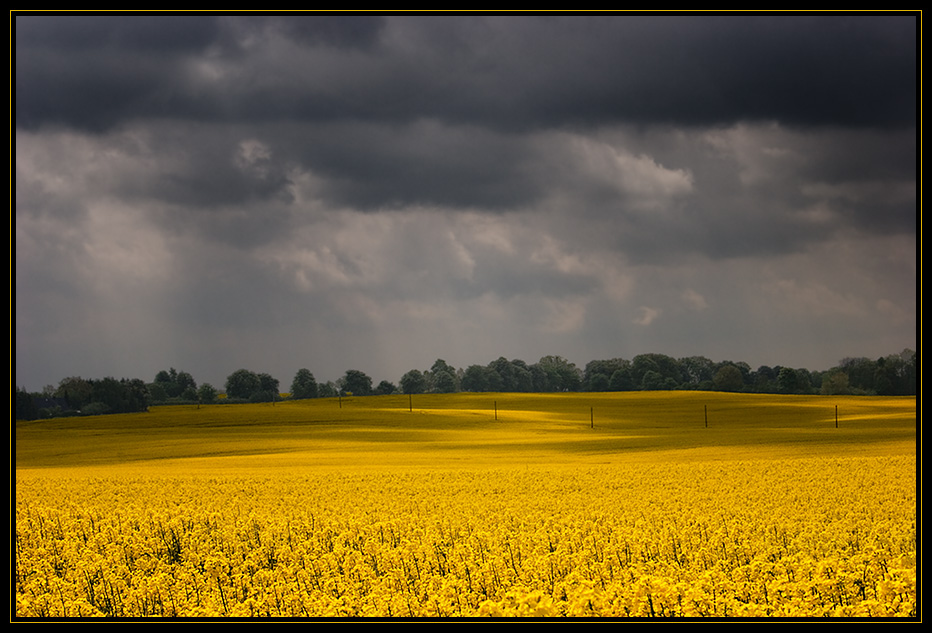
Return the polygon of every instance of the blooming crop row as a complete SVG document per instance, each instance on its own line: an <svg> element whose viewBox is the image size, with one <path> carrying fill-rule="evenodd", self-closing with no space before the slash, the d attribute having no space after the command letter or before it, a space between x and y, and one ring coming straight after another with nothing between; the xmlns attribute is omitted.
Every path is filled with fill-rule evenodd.
<svg viewBox="0 0 932 633"><path fill-rule="evenodd" d="M139 616L320 617L557 616L704 617L912 616L916 614L915 459L906 457L849 457L737 462L704 462L415 473L379 472L218 476L49 475L29 474L17 479L15 530L15 615L19 617Z"/></svg>

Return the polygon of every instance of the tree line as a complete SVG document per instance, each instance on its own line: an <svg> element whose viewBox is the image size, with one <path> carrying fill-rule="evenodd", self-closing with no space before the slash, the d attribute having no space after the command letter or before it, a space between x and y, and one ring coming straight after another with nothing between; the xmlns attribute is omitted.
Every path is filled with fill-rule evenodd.
<svg viewBox="0 0 932 633"><path fill-rule="evenodd" d="M397 385L385 379L376 385L364 371L349 369L337 380L318 383L310 369L298 369L286 394L281 393L279 380L269 374L240 368L227 377L223 391L206 382L198 384L190 373L173 368L159 371L153 380L104 378L99 380L69 377L37 394L15 387L15 419L31 420L65 416L146 411L149 406L164 404L198 404L264 402L326 397L469 392L525 392L530 393L592 391L696 390L757 393L845 395L917 395L917 352L908 349L875 360L864 357L847 357L829 370L819 371L779 366L761 366L754 370L745 362L714 361L702 356L678 358L654 353L637 355L630 359L616 358L590 361L581 369L560 356L544 356L535 363L501 357L483 365L455 368L440 358L428 369L412 369L402 375Z"/></svg>

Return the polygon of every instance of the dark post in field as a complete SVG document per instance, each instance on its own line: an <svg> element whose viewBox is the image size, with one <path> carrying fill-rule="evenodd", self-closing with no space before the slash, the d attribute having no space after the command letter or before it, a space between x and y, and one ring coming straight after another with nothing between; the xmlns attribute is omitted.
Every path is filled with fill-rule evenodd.
<svg viewBox="0 0 932 633"><path fill-rule="evenodd" d="M835 428L838 428L838 407L839 406L835 405Z"/></svg>
<svg viewBox="0 0 932 633"><path fill-rule="evenodd" d="M594 428L594 422L593 407L590 407L590 428Z"/></svg>
<svg viewBox="0 0 932 633"><path fill-rule="evenodd" d="M497 422L497 401L493 401L494 413L494 418Z"/></svg>
<svg viewBox="0 0 932 633"><path fill-rule="evenodd" d="M704 405L705 429L706 428L708 427L708 422L707 405Z"/></svg>

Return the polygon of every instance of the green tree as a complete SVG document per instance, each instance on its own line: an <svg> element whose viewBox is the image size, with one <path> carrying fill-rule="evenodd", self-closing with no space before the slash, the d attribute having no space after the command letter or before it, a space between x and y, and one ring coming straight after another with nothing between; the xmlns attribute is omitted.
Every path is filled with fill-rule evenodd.
<svg viewBox="0 0 932 633"><path fill-rule="evenodd" d="M280 396L279 380L266 373L258 373L259 385L259 389L250 396L250 400L256 402L275 402Z"/></svg>
<svg viewBox="0 0 932 633"><path fill-rule="evenodd" d="M90 392L87 403L81 409L83 414L126 413L143 411L147 410L148 400L148 392L144 382L138 379L124 379L118 380L112 377L108 377L98 380L89 380Z"/></svg>
<svg viewBox="0 0 932 633"><path fill-rule="evenodd" d="M513 370L513 390L517 392L525 393L532 392L534 385L533 377L527 364L523 361L519 359L512 360Z"/></svg>
<svg viewBox="0 0 932 633"><path fill-rule="evenodd" d="M550 384L549 378L543 368L540 367L539 363L534 363L528 367L531 376L532 386L532 391L539 393L552 391Z"/></svg>
<svg viewBox="0 0 932 633"><path fill-rule="evenodd" d="M464 391L475 392L485 392L489 391L489 382L488 375L490 370L486 367L479 365L469 365L465 371L461 383L461 387Z"/></svg>
<svg viewBox="0 0 932 633"><path fill-rule="evenodd" d="M378 385L375 390L376 395L389 395L393 394L396 390L395 385L389 381L383 379Z"/></svg>
<svg viewBox="0 0 932 633"><path fill-rule="evenodd" d="M15 405L14 420L36 420L39 416L38 408L35 403L34 395L29 393L23 388L15 387Z"/></svg>
<svg viewBox="0 0 932 633"><path fill-rule="evenodd" d="M344 377L343 388L344 393L360 396L366 396L371 394L372 390L372 379L362 371L356 370L347 370Z"/></svg>
<svg viewBox="0 0 932 633"><path fill-rule="evenodd" d="M778 392L786 394L808 394L811 388L811 383L808 371L804 369L795 369L782 366L777 377Z"/></svg>
<svg viewBox="0 0 932 633"><path fill-rule="evenodd" d="M917 356L915 351L906 348L902 353L905 358L905 363L903 375L903 391L904 395L917 395Z"/></svg>
<svg viewBox="0 0 932 633"><path fill-rule="evenodd" d="M188 389L192 389L196 391L197 387L197 384L192 375L185 371L178 371L176 378L176 384L181 393Z"/></svg>
<svg viewBox="0 0 932 633"><path fill-rule="evenodd" d="M433 387L434 392L439 393L454 393L457 389L457 383L455 374L447 372L440 372L434 376Z"/></svg>
<svg viewBox="0 0 932 633"><path fill-rule="evenodd" d="M744 385L744 381L742 373L739 368L732 364L725 364L718 369L713 378L713 383L714 389L718 391L735 392L741 391Z"/></svg>
<svg viewBox="0 0 932 633"><path fill-rule="evenodd" d="M318 397L318 385L312 373L306 368L298 369L291 386L291 397L295 399L301 399L314 398Z"/></svg>
<svg viewBox="0 0 932 633"><path fill-rule="evenodd" d="M632 359L631 376L634 384L641 384L643 388L645 374L650 370L660 374L664 379L662 383L664 389L676 388L684 382L684 373L679 361L667 355L655 353L651 354L643 354L636 356ZM650 382L655 382L652 376Z"/></svg>
<svg viewBox="0 0 932 633"><path fill-rule="evenodd" d="M494 391L509 392L514 392L514 365L504 357L501 357L491 362L488 367L498 378L494 381L498 386ZM490 373L490 386L493 381Z"/></svg>
<svg viewBox="0 0 932 633"><path fill-rule="evenodd" d="M226 393L229 398L247 400L251 398L253 394L259 391L261 387L259 376L254 372L244 369L239 369L232 373L226 380Z"/></svg>
<svg viewBox="0 0 932 633"><path fill-rule="evenodd" d="M148 385L148 389L151 403L160 403L166 401L169 397L163 382L154 382Z"/></svg>
<svg viewBox="0 0 932 633"><path fill-rule="evenodd" d="M559 356L550 355L540 358L537 364L548 376L548 381L552 391L579 391L582 385L582 374L575 364Z"/></svg>
<svg viewBox="0 0 932 633"><path fill-rule="evenodd" d="M610 378L603 373L595 373L590 376L588 383L590 392L604 392L610 390Z"/></svg>
<svg viewBox="0 0 932 633"><path fill-rule="evenodd" d="M649 369L644 372L641 383L641 389L651 391L662 390L666 390L665 378L660 372L652 369Z"/></svg>
<svg viewBox="0 0 932 633"><path fill-rule="evenodd" d="M162 370L157 373L153 384L157 386L156 392L159 396L164 391L166 397L160 399L177 398L192 399L187 397L192 393L188 390L196 391L197 385L192 375L185 371L178 371L173 367L168 370ZM188 391L187 395L184 394Z"/></svg>
<svg viewBox="0 0 932 633"><path fill-rule="evenodd" d="M894 395L895 391L895 371L887 365L886 359L882 357L877 360L874 374L874 389L877 395Z"/></svg>
<svg viewBox="0 0 932 633"><path fill-rule="evenodd" d="M610 391L628 391L633 389L633 383L631 379L629 368L624 367L614 371L610 378L608 387Z"/></svg>
<svg viewBox="0 0 932 633"><path fill-rule="evenodd" d="M456 370L441 359L437 359L431 368L430 373L430 382L432 386L432 390L437 393L454 393L457 389Z"/></svg>
<svg viewBox="0 0 932 633"><path fill-rule="evenodd" d="M400 380L401 389L404 394L420 394L425 392L427 388L427 379L423 372L416 369L412 369L404 374Z"/></svg>
<svg viewBox="0 0 932 633"><path fill-rule="evenodd" d="M703 356L692 356L679 359L679 363L682 369L682 373L684 378L684 383L688 384L690 388L697 388L704 383L712 383L715 372L715 363L711 360Z"/></svg>
<svg viewBox="0 0 932 633"><path fill-rule="evenodd" d="M76 410L81 410L83 406L91 402L93 388L90 382L80 377L75 376L62 379L55 393L56 397L64 398L71 409Z"/></svg>
<svg viewBox="0 0 932 633"><path fill-rule="evenodd" d="M171 367L171 371L161 370L156 374L153 384L157 386L156 392L160 395L164 392L165 396L162 400L172 397L176 397L181 392L176 390L175 379L177 373L175 369Z"/></svg>
<svg viewBox="0 0 932 633"><path fill-rule="evenodd" d="M507 391L505 387L505 382L502 377L501 374L490 366L487 366L485 375L488 387L487 391L496 392L503 392Z"/></svg>
<svg viewBox="0 0 932 633"><path fill-rule="evenodd" d="M84 406L82 410L82 415L90 416L103 415L111 413L115 413L108 404L100 401L93 401Z"/></svg>
<svg viewBox="0 0 932 633"><path fill-rule="evenodd" d="M206 404L210 404L215 402L217 398L217 390L209 383L204 382L200 385L197 391L197 398L200 403Z"/></svg>
<svg viewBox="0 0 932 633"><path fill-rule="evenodd" d="M839 370L829 371L826 375L823 375L820 390L821 395L846 395L850 393L848 375L844 372Z"/></svg>
<svg viewBox="0 0 932 633"><path fill-rule="evenodd" d="M840 362L838 368L844 371L848 375L850 388L856 393L875 393L876 362L870 359L863 357L854 358L848 357Z"/></svg>
<svg viewBox="0 0 932 633"><path fill-rule="evenodd" d="M634 388L630 374L631 362L624 359L614 358L605 360L594 360L587 363L583 372L582 382L589 391L626 391ZM608 380L608 385L604 384L603 377Z"/></svg>
<svg viewBox="0 0 932 633"><path fill-rule="evenodd" d="M333 381L328 381L318 385L318 397L323 398L337 397L339 395L339 391L336 385Z"/></svg>
<svg viewBox="0 0 932 633"><path fill-rule="evenodd" d="M757 393L771 393L777 391L776 380L780 369L774 369L769 366L763 365L755 371L751 373L749 380L752 390Z"/></svg>
<svg viewBox="0 0 932 633"><path fill-rule="evenodd" d="M127 399L130 407L129 411L148 411L149 398L148 387L142 379L123 379L122 382L127 393Z"/></svg>

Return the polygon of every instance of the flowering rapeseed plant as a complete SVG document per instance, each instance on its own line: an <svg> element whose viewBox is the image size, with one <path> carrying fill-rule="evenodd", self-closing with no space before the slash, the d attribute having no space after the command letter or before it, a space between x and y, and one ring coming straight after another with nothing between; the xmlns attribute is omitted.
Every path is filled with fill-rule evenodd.
<svg viewBox="0 0 932 633"><path fill-rule="evenodd" d="M489 460L485 447L497 442L494 430L472 429L471 444L426 444L410 447L417 465L375 468L360 461L321 466L302 465L303 455L250 468L224 468L225 459L148 461L145 465L17 470L15 507L14 614L17 618L114 617L906 617L916 616L916 456L880 444L844 451L831 444L799 452L754 453L726 445L688 452L643 451L615 454L570 450L547 463ZM474 450L477 460L443 467L445 455L468 456ZM415 414L410 419L424 432L441 433ZM560 434L560 428L537 426L534 432ZM424 467L431 457L439 466Z"/></svg>

